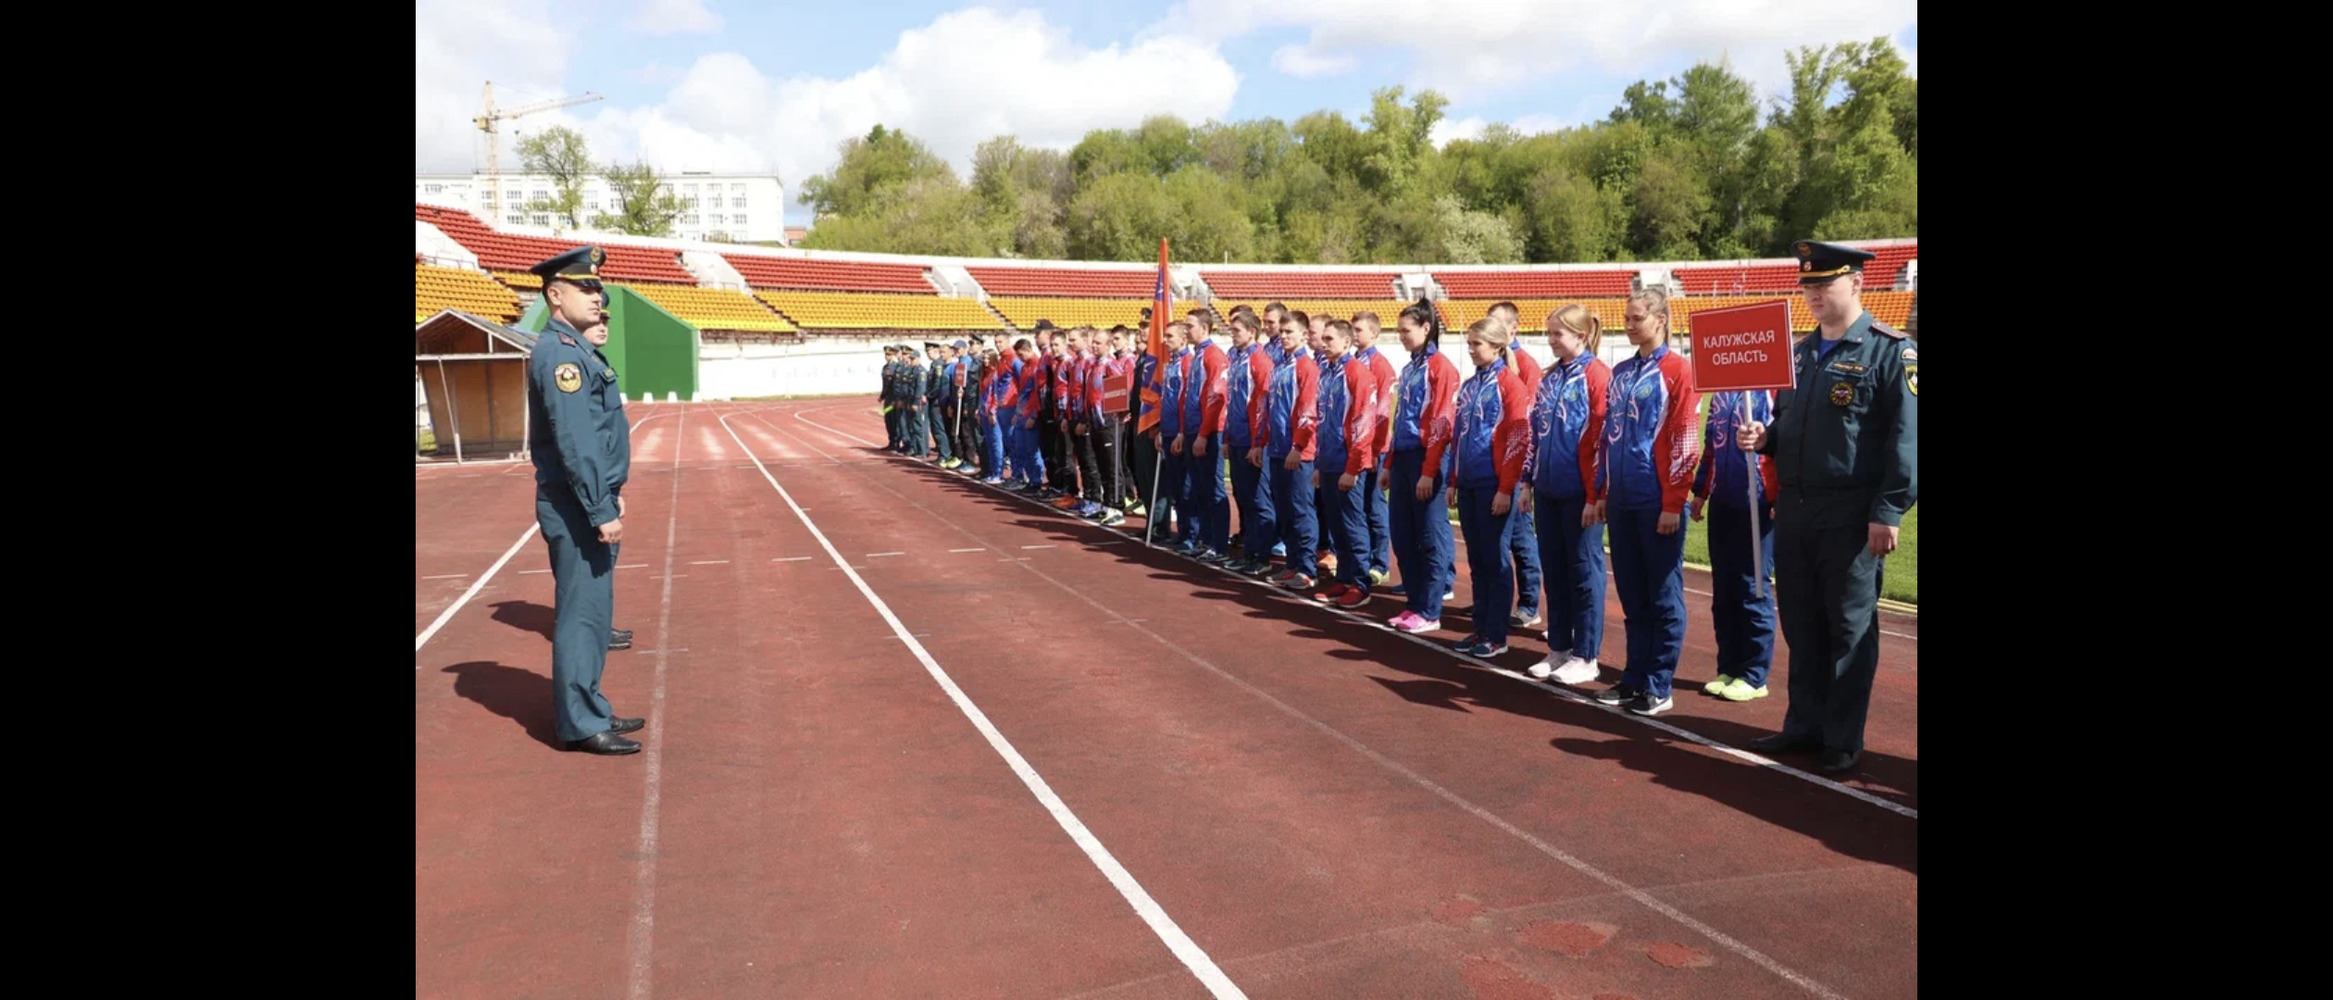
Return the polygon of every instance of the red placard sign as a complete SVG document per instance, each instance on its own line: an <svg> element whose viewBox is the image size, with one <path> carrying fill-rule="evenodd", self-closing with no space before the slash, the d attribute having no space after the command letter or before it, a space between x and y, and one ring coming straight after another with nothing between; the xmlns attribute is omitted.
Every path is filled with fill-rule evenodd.
<svg viewBox="0 0 2333 1000"><path fill-rule="evenodd" d="M1788 299L1750 305L1697 311L1691 314L1694 390L1703 393L1734 390L1794 389L1794 368Z"/></svg>
<svg viewBox="0 0 2333 1000"><path fill-rule="evenodd" d="M1123 370L1106 376L1103 385L1102 412L1109 414L1119 414L1127 411L1126 402L1133 382L1133 372L1131 366Z"/></svg>

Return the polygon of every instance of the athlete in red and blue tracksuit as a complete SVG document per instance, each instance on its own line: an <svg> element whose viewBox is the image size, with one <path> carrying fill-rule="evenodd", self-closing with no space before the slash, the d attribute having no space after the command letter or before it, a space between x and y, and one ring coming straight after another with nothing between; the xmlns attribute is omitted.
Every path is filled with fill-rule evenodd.
<svg viewBox="0 0 2333 1000"><path fill-rule="evenodd" d="M1046 483L1046 469L1040 446L1041 440L1037 424L1045 389L1046 370L1043 358L1025 359L1016 357L1013 367L1014 383L1015 430L1018 434L1018 449L1013 461L1015 477L1023 486L1023 492L1034 492Z"/></svg>
<svg viewBox="0 0 2333 1000"><path fill-rule="evenodd" d="M1331 506L1319 516L1337 559L1336 582L1315 594L1315 598L1351 609L1367 602L1371 585L1368 564L1370 542L1368 505L1364 488L1376 463L1375 444L1379 424L1375 374L1342 342L1343 352L1331 355L1319 378L1319 442L1315 467L1322 493Z"/></svg>
<svg viewBox="0 0 2333 1000"><path fill-rule="evenodd" d="M1515 604L1510 623L1517 627L1529 628L1539 624L1542 575L1541 555L1533 518L1525 516L1512 516L1509 521L1507 540L1514 569ZM1527 408L1543 377L1543 369L1535 357L1528 352L1519 333L1512 343L1513 365L1526 391ZM1477 618L1483 613L1477 600Z"/></svg>
<svg viewBox="0 0 2333 1000"><path fill-rule="evenodd" d="M1704 691L1742 702L1763 696L1773 651L1776 599L1772 588L1774 507L1778 492L1778 472L1770 458L1737 447L1735 429L1746 421L1772 425L1774 396L1770 390L1717 392L1709 395L1702 454L1696 469L1693 492L1700 502L1695 505L1693 519L1707 522L1706 538L1712 572L1711 614L1717 649L1718 676ZM1753 521L1748 477L1754 465L1760 480L1756 522L1764 564L1753 572L1750 539Z"/></svg>
<svg viewBox="0 0 2333 1000"><path fill-rule="evenodd" d="M1004 427L999 412L1007 412L1012 383L1010 369L1003 363L999 363L987 376L981 392L979 414L983 463L983 482L992 485L1001 484L1004 465Z"/></svg>
<svg viewBox="0 0 2333 1000"><path fill-rule="evenodd" d="M1392 419L1389 461L1389 530L1407 609L1391 623L1405 632L1425 632L1439 627L1443 596L1454 582L1455 547L1442 496L1449 486L1455 452L1450 446L1454 429L1454 407L1461 379L1455 366L1439 349L1440 321L1430 310L1413 306L1404 311L1404 344L1418 337L1397 384L1398 399ZM1417 499L1417 482L1432 477L1426 501Z"/></svg>
<svg viewBox="0 0 2333 1000"><path fill-rule="evenodd" d="M1611 370L1590 348L1569 361L1561 360L1543 376L1531 410L1531 449L1526 458L1526 479L1533 493L1533 523L1547 581L1547 673L1554 673L1574 656L1591 665L1599 659L1604 621L1606 570L1603 524L1582 525L1597 498L1596 469L1601 452ZM1593 672L1581 668L1584 679L1593 679Z"/></svg>
<svg viewBox="0 0 2333 1000"><path fill-rule="evenodd" d="M1470 656L1487 657L1505 653L1509 623L1506 612L1514 605L1509 524L1514 521L1513 496L1529 446L1529 391L1510 359L1517 351L1510 348L1478 370L1460 386L1455 407L1454 446L1457 452L1454 475L1462 528L1467 542L1474 601L1474 633L1452 647ZM1508 500L1504 514L1496 511L1500 497Z"/></svg>
<svg viewBox="0 0 2333 1000"><path fill-rule="evenodd" d="M1231 468L1232 496L1240 516L1242 561L1231 568L1242 573L1258 573L1269 566L1269 553L1278 536L1261 455L1250 455L1263 444L1264 411L1275 361L1262 345L1252 341L1245 347L1235 346L1229 354L1224 431L1224 449ZM1235 345L1240 334L1252 334L1254 327L1235 321Z"/></svg>
<svg viewBox="0 0 2333 1000"><path fill-rule="evenodd" d="M1186 345L1170 354L1165 363L1161 396L1161 419L1158 425L1163 459L1159 489L1162 499L1168 500L1174 513L1174 529L1168 549L1185 555L1196 554L1191 541L1196 537L1197 519L1188 499L1188 460L1187 443L1178 451L1177 444L1183 436L1186 388L1190 351Z"/></svg>
<svg viewBox="0 0 2333 1000"><path fill-rule="evenodd" d="M1271 478L1267 489L1286 554L1286 569L1271 581L1298 591L1312 587L1318 574L1318 536L1312 479L1317 452L1318 402L1321 374L1310 350L1284 347L1284 362L1273 369L1265 402L1266 468Z"/></svg>
<svg viewBox="0 0 2333 1000"><path fill-rule="evenodd" d="M1104 525L1115 525L1123 520L1122 508L1125 500L1122 448L1123 444L1119 418L1122 412L1104 407L1108 380L1125 369L1128 363L1125 359L1105 353L1098 347L1087 354L1082 395L1082 419L1089 427L1087 439L1093 457L1092 464L1099 479L1091 498L1101 507L1096 514Z"/></svg>
<svg viewBox="0 0 2333 1000"><path fill-rule="evenodd" d="M1620 683L1596 696L1600 703L1628 706L1636 714L1653 715L1669 709L1671 680L1679 660L1685 628L1685 608L1682 597L1683 511L1699 455L1698 401L1687 360L1669 349L1663 340L1616 365L1608 388L1605 450L1597 484L1603 495L1615 581L1625 617L1627 669Z"/></svg>
<svg viewBox="0 0 2333 1000"><path fill-rule="evenodd" d="M1391 441L1391 402L1394 398L1398 377L1392 365L1373 341L1370 345L1355 352L1356 361L1366 365L1373 379L1379 404L1378 419L1371 463L1362 485L1367 506L1369 541L1365 554L1372 583L1381 583L1388 577L1391 566L1391 540L1385 482Z"/></svg>
<svg viewBox="0 0 2333 1000"><path fill-rule="evenodd" d="M1228 358L1222 347L1195 327L1201 338L1194 344L1186 378L1183 426L1189 441L1186 447L1187 492L1197 523L1196 537L1202 560L1217 564L1227 560L1230 507L1224 476L1224 442L1223 423L1227 398Z"/></svg>

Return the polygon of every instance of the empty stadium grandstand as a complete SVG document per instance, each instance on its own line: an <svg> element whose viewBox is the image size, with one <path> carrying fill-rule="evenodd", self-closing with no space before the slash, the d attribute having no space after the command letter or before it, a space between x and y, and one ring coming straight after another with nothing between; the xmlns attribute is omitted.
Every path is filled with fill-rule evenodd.
<svg viewBox="0 0 2333 1000"><path fill-rule="evenodd" d="M1153 266L837 253L495 227L460 209L417 203L417 324L447 309L505 325L519 320L540 295L540 282L526 268L588 241L608 250L602 274L697 330L701 337L704 393L711 398L867 392L874 383L882 344L1025 332L1042 318L1060 326L1137 324L1158 279ZM1628 294L1648 282L1669 288L1675 331L1689 334L1694 312L1786 298L1798 331L1816 325L1797 289L1795 262L1780 259L1544 265L1418 266L1197 265L1175 267L1172 314L1179 317L1203 302L1220 315L1241 302L1260 310L1268 303L1341 318L1372 311L1391 330L1410 293L1423 286L1452 330L1462 330L1502 299L1518 305L1524 334L1540 335L1553 308L1574 301L1595 311L1618 344ZM1849 241L1879 255L1866 271L1864 303L1880 321L1908 328L1914 315L1916 239ZM1390 335L1380 342L1398 364L1406 359Z"/></svg>

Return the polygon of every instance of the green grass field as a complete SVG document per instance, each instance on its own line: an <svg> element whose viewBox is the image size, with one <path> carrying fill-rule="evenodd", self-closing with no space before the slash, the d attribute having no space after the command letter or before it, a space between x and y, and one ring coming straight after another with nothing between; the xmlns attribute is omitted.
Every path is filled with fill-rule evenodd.
<svg viewBox="0 0 2333 1000"><path fill-rule="evenodd" d="M1887 568L1882 584L1882 598L1917 605L1917 504L1905 516L1898 537L1898 550L1889 556ZM1707 523L1687 520L1686 525L1685 562L1708 567ZM1448 516L1453 526L1458 523L1456 511L1451 509Z"/></svg>

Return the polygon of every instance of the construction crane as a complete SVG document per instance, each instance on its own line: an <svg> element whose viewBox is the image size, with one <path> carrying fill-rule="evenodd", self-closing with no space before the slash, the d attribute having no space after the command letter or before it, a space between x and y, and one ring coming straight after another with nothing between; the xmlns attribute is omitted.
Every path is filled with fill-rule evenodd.
<svg viewBox="0 0 2333 1000"><path fill-rule="evenodd" d="M497 210L502 210L504 205L498 159L498 123L533 113L602 100L601 96L591 92L574 97L557 99L514 109L497 109L494 104L491 81L486 81L483 113L473 119L473 124L486 134L486 168L493 200Z"/></svg>

